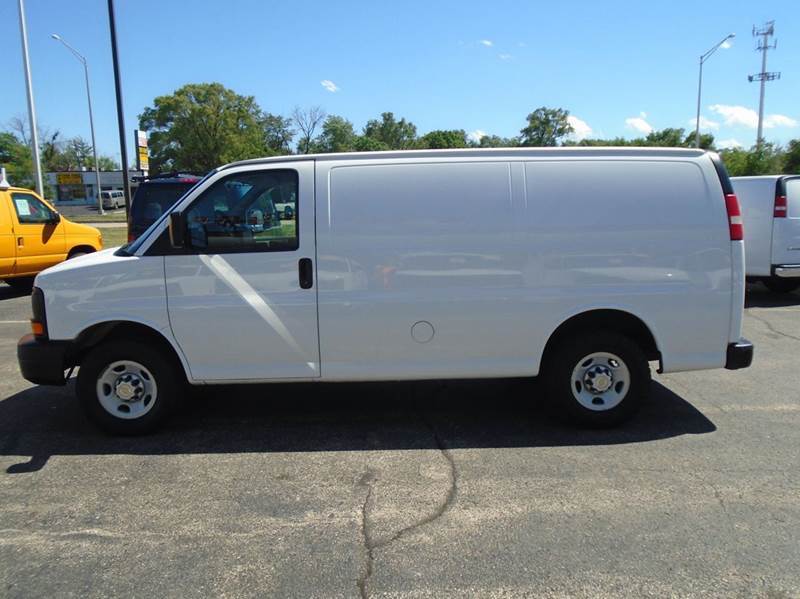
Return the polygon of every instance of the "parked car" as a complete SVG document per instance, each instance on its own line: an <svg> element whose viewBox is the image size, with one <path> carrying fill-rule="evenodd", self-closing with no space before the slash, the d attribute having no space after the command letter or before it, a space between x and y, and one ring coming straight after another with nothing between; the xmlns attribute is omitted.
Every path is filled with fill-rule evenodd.
<svg viewBox="0 0 800 599"><path fill-rule="evenodd" d="M769 176L741 177L732 178L733 186L740 201L745 227L746 275L749 280L761 281L773 292L790 292L800 288L800 175L771 175Z"/></svg>
<svg viewBox="0 0 800 599"><path fill-rule="evenodd" d="M102 204L104 209L116 209L125 206L124 191L116 190L109 191L101 191Z"/></svg>
<svg viewBox="0 0 800 599"><path fill-rule="evenodd" d="M555 412L595 427L616 424L633 415L650 389L650 362L657 362L658 372L749 367L754 346L741 337L744 296L744 251L739 206L718 155L695 149L611 148L554 148L391 152L276 157L230 164L215 170L131 245L51 269L39 276L32 296L33 320L42 330L19 341L18 355L23 377L37 384L65 384L64 370L80 364L76 390L91 419L110 431L129 434L153 430L173 411L184 384L423 379L542 376L547 386L542 398ZM279 189L291 189L297 198L296 223L258 232L244 225L249 208Z"/></svg>
<svg viewBox="0 0 800 599"><path fill-rule="evenodd" d="M201 177L192 174L171 173L147 178L141 178L138 188L132 200L128 237L129 241L133 241L140 235L163 214L168 211L173 204L200 181Z"/></svg>
<svg viewBox="0 0 800 599"><path fill-rule="evenodd" d="M0 179L0 279L13 287L30 288L36 274L62 261L102 249L103 243L100 231L94 227L71 222L59 214L51 205L32 190L11 186L7 180L3 169Z"/></svg>

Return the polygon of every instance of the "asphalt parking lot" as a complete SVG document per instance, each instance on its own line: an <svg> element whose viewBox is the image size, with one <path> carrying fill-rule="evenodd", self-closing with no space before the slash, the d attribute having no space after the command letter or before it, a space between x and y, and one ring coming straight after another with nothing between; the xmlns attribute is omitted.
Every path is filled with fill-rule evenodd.
<svg viewBox="0 0 800 599"><path fill-rule="evenodd" d="M146 438L115 439L98 433L83 419L70 388L38 388L20 378L15 357L15 341L28 330L29 299L0 286L0 596L91 596L196 597L221 596L331 597L714 596L789 598L800 594L800 293L780 297L755 286L749 289L744 334L757 345L752 368L655 376L652 400L634 421L612 432L576 430L552 423L534 409L538 385L522 380L402 384L269 386L215 389L198 394L170 429Z"/></svg>

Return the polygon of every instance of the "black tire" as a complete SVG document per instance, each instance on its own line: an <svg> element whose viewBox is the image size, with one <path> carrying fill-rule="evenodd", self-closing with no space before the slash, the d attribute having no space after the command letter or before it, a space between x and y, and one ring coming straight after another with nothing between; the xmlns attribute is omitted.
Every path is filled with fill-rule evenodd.
<svg viewBox="0 0 800 599"><path fill-rule="evenodd" d="M18 277L16 278L5 279L5 283L15 290L24 291L28 291L32 289L34 283L35 277Z"/></svg>
<svg viewBox="0 0 800 599"><path fill-rule="evenodd" d="M86 355L81 363L77 379L77 395L89 419L106 432L117 435L139 435L153 432L165 423L172 414L182 398L184 381L182 367L175 356L156 345L133 341L110 341L96 346ZM114 415L101 404L97 388L98 379L112 363L122 360L137 362L149 372L156 385L156 392L153 404L148 411L138 418L129 419Z"/></svg>
<svg viewBox="0 0 800 599"><path fill-rule="evenodd" d="M643 351L636 343L627 337L612 331L599 331L595 332L579 334L560 340L545 361L544 368L545 387L549 411L557 418L593 428L601 428L615 426L629 419L637 412L650 389L651 378L649 366ZM613 407L607 409L600 407L596 410L588 408L581 404L573 392L573 370L589 355L598 352L606 352L619 357L629 374L629 383L621 401Z"/></svg>
<svg viewBox="0 0 800 599"><path fill-rule="evenodd" d="M771 291L775 293L791 293L800 287L800 280L794 279L787 279L776 277L771 277L763 281L765 286Z"/></svg>
<svg viewBox="0 0 800 599"><path fill-rule="evenodd" d="M76 251L70 252L68 256L67 255L67 260L69 260L77 257L86 255L91 253L83 250L78 250Z"/></svg>

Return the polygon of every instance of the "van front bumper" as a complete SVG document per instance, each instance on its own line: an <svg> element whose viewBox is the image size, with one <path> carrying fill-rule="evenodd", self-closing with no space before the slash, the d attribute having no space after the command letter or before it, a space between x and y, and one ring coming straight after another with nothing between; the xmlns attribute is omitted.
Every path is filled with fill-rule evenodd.
<svg viewBox="0 0 800 599"><path fill-rule="evenodd" d="M65 385L64 371L67 367L67 356L71 343L67 341L53 341L36 339L31 333L20 339L17 346L17 353L20 369L23 377L34 384L47 385Z"/></svg>
<svg viewBox="0 0 800 599"><path fill-rule="evenodd" d="M800 264L792 264L790 265L777 265L773 267L773 272L774 276L784 278L791 278L800 277Z"/></svg>
<svg viewBox="0 0 800 599"><path fill-rule="evenodd" d="M738 342L729 344L727 348L727 352L725 368L731 370L746 368L751 365L753 357L754 347L752 343L745 339L740 339Z"/></svg>

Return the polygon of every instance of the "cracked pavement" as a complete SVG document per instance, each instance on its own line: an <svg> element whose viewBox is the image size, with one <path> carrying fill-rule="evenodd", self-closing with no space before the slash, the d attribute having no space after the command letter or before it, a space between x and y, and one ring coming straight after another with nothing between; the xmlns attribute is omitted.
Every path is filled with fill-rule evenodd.
<svg viewBox="0 0 800 599"><path fill-rule="evenodd" d="M27 330L28 300L0 288L0 596L329 597L569 597L727 596L783 598L800 596L800 292L783 296L750 286L744 332L756 345L755 363L749 370L692 372L654 377L652 399L637 418L619 430L579 431L555 424L536 411L537 383L519 380L350 385L280 385L202 390L169 429L147 438L121 439L100 435L82 418L71 389L37 388L20 379L15 358L15 342Z"/></svg>

